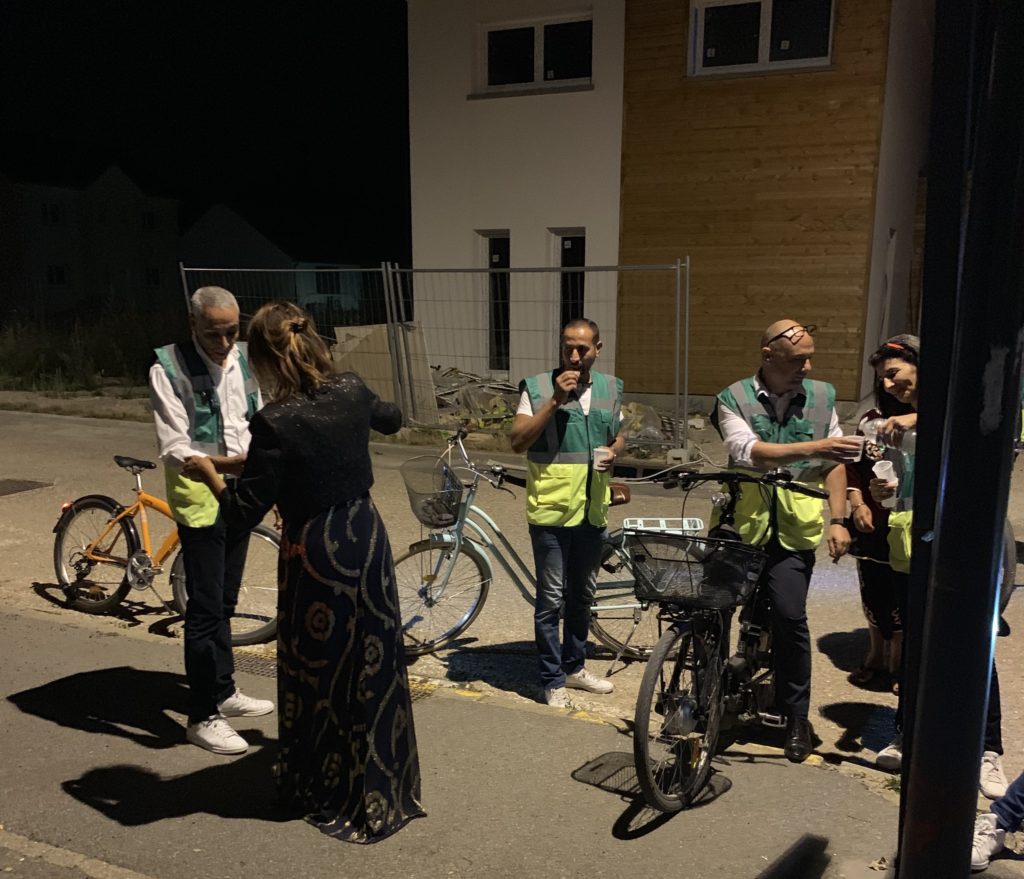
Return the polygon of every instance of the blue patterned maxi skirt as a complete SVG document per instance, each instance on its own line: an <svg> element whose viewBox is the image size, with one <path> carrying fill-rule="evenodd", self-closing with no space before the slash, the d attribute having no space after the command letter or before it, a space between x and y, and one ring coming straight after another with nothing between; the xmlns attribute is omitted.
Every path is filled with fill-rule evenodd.
<svg viewBox="0 0 1024 879"><path fill-rule="evenodd" d="M368 495L321 513L307 522L287 526L281 550L278 637L279 751L274 770L280 804L306 812L305 818L324 833L349 842L370 843L384 839L424 812L420 804L420 775L391 550L382 520Z"/></svg>

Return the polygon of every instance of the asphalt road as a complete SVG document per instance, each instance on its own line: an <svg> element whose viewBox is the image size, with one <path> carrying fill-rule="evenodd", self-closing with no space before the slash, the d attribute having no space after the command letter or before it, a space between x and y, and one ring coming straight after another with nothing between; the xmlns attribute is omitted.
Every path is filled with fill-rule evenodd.
<svg viewBox="0 0 1024 879"><path fill-rule="evenodd" d="M82 626L96 638L128 634L123 650L132 651L147 643L168 647L165 667L174 668L174 638L180 635L180 623L167 614L150 594L136 592L118 615L91 618L62 608L52 569L52 529L62 502L87 493L106 493L127 502L132 479L111 462L113 453L152 458L156 451L150 425L0 411L0 479L39 482L39 487L0 496L0 549L6 550L0 572L0 594L9 615L45 613L57 629L66 620L76 632ZM812 716L819 739L818 753L849 768L868 764L890 736L895 699L886 688L865 691L848 685L845 675L858 664L867 643L852 560L833 565L820 555L811 590L808 614L815 647ZM536 696L531 608L501 574L482 613L456 649L415 662L412 673L474 690L533 716ZM398 467L405 458L425 450L380 446L373 451L377 481L373 494L388 528L396 555L422 535L410 511ZM1011 778L1024 768L1024 686L1020 634L999 640L997 650L1003 694L1003 723L1007 772ZM630 719L642 665L637 663L615 671L616 692L610 696L580 698L583 709L614 719ZM484 487L480 499L528 563L530 555L521 499ZM636 489L631 505L613 510L613 526L624 516L679 516L679 498L658 488ZM1024 502L1017 478L1009 512L1019 534L1024 534ZM1006 615L1015 632L1024 631L1024 601L1017 597ZM47 657L59 640L50 645L32 643L21 648ZM6 816L10 797L25 790L8 787L0 800L0 815ZM8 669L13 658L11 640L3 639L0 652ZM63 675L74 672L75 661L60 647ZM610 659L599 654L590 660L592 669L604 673ZM158 494L162 487L158 473L146 482ZM691 506L686 515L707 516L707 510ZM874 794L882 811L892 804ZM44 740L33 745L41 754L47 749ZM60 833L46 841L59 845Z"/></svg>

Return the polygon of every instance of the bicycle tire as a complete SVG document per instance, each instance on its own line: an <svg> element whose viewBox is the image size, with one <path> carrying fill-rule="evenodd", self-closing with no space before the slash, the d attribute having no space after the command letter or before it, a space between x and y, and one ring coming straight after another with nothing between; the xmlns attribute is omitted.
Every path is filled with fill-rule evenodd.
<svg viewBox="0 0 1024 879"><path fill-rule="evenodd" d="M653 604L644 609L636 600L633 588L634 580L628 554L618 546L606 546L598 569L596 598L591 608L590 631L597 640L617 655L621 652L621 657L642 661L648 659L660 636L657 611ZM640 620L634 627L634 612L639 612ZM632 605L628 609L622 605Z"/></svg>
<svg viewBox="0 0 1024 879"><path fill-rule="evenodd" d="M109 563L86 559L85 552L97 539L113 518L125 509L113 498L100 495L90 495L75 500L55 526L54 567L57 580L67 596L69 607L91 614L107 613L124 599L131 587L126 575L129 557L139 550L140 543L133 521L127 517L117 523L100 549L103 555L111 557Z"/></svg>
<svg viewBox="0 0 1024 879"><path fill-rule="evenodd" d="M469 627L479 614L487 598L490 582L490 566L474 544L463 540L459 553L453 557L453 547L439 546L428 539L416 543L395 562L395 578L407 656L419 656L431 653L451 642ZM432 583L440 577L444 577L443 590L439 598L430 593Z"/></svg>
<svg viewBox="0 0 1024 879"><path fill-rule="evenodd" d="M257 525L251 532L237 605L231 620L231 646L244 646L268 642L276 636L277 624L278 564L280 552L280 536L276 530L265 525ZM175 608L184 616L188 600L183 553L179 550L172 565L171 572L172 597Z"/></svg>
<svg viewBox="0 0 1024 879"><path fill-rule="evenodd" d="M722 709L723 658L717 636L710 638L695 631L689 622L677 622L669 628L654 647L638 692L633 733L634 762L640 789L649 806L664 812L676 812L691 804L702 790L710 774L712 760L717 746Z"/></svg>

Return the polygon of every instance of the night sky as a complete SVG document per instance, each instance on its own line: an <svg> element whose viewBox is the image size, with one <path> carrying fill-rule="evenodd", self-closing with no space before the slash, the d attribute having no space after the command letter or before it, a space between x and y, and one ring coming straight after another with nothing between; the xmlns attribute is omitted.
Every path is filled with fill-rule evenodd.
<svg viewBox="0 0 1024 879"><path fill-rule="evenodd" d="M406 8L405 0L374 0L288 4L139 0L63 0L0 0L0 172L15 180L85 186L109 163L119 164L146 193L181 198L183 229L215 202L227 203L294 258L373 265L384 259L409 264Z"/></svg>

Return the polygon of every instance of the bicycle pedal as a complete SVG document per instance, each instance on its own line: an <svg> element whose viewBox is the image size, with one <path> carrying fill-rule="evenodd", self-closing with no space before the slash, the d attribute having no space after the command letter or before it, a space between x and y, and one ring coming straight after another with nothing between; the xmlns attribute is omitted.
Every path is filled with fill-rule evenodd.
<svg viewBox="0 0 1024 879"><path fill-rule="evenodd" d="M786 725L786 718L781 715L762 712L758 715L760 721L764 726L776 728L784 728Z"/></svg>

